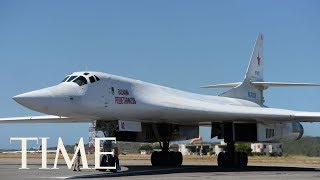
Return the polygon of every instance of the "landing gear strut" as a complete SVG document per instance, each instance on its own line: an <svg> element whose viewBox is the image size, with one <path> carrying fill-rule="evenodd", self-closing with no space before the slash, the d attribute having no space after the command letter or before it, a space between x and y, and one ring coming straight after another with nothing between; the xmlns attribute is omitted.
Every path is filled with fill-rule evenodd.
<svg viewBox="0 0 320 180"><path fill-rule="evenodd" d="M239 168L240 167L242 168L247 166L248 160L248 156L246 153L242 152L235 152L235 147L233 142L231 143L227 143L226 151L224 152L219 153L217 161L218 161L218 166L221 167L235 167Z"/></svg>
<svg viewBox="0 0 320 180"><path fill-rule="evenodd" d="M165 142L160 143L162 151L158 152L159 151L154 151L151 156L151 162L152 166L181 166L183 159L182 153L180 152L169 151L169 141L165 141Z"/></svg>

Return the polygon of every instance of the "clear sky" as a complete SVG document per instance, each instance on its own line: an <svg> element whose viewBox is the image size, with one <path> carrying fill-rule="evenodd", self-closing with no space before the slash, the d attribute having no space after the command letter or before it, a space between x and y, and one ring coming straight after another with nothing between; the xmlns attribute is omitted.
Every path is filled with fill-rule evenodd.
<svg viewBox="0 0 320 180"><path fill-rule="evenodd" d="M85 70L101 71L194 92L215 95L225 90L199 89L201 85L242 81L255 40L259 32L264 33L264 47L265 81L320 82L320 1L271 0L267 1L252 0L240 1L190 1L186 0L146 1L71 1L25 1L3 0L0 4L0 70L1 76L0 117L25 116L40 114L22 107L12 100L12 96L25 92L57 84L68 74L74 71ZM57 144L57 137L61 136L67 145L73 143L81 136L88 140L88 124L0 124L0 148L10 148L19 147L19 143L9 144L9 137L18 136L50 137L49 146ZM298 110L320 111L320 87L305 87L303 88L274 88L266 91L265 97L267 106ZM320 136L320 123L304 124L306 135ZM209 129L202 129L201 133L205 139L209 139Z"/></svg>

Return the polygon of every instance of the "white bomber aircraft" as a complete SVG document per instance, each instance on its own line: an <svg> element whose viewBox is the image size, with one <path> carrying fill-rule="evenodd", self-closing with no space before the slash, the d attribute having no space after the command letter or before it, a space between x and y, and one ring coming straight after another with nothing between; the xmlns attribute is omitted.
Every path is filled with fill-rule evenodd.
<svg viewBox="0 0 320 180"><path fill-rule="evenodd" d="M246 167L248 160L247 154L235 152L234 143L239 142L276 142L293 141L303 137L303 126L298 122L315 122L320 121L320 112L305 112L281 109L269 108L263 105L264 101L263 91L270 87L287 86L320 86L320 84L265 82L263 78L263 35L259 33L243 82L205 86L202 88L232 88L217 96L196 94L127 78L99 72L76 72L69 75L59 84L54 86L21 94L13 97L16 102L32 110L47 114L43 116L0 118L0 123L35 123L50 122L54 123L69 122L87 122L96 121L96 129L103 131L105 136L112 136L121 141L154 142L159 142L163 151L151 153L151 162L153 166L164 165L182 165L182 154L178 152L169 152L169 141L192 139L199 136L199 125L212 126L211 136L223 139L227 144L226 150L218 155L218 165L224 167Z"/></svg>

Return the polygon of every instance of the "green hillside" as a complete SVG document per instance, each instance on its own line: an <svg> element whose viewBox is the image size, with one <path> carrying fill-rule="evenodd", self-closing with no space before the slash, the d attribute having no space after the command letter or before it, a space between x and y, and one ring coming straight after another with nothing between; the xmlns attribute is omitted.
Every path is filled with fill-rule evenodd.
<svg viewBox="0 0 320 180"><path fill-rule="evenodd" d="M283 144L283 148L284 154L291 155L297 155L316 156L320 156L320 137L311 137L305 136L307 137L303 137L299 140L293 142L285 143Z"/></svg>

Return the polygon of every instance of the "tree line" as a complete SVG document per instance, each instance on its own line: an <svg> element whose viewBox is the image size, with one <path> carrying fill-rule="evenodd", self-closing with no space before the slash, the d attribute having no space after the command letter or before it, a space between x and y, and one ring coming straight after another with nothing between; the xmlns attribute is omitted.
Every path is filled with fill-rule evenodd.
<svg viewBox="0 0 320 180"><path fill-rule="evenodd" d="M320 156L320 137L315 137L305 136L307 137L303 137L299 140L292 142L284 143L283 146L283 150L284 154L291 155L296 155L315 156Z"/></svg>

